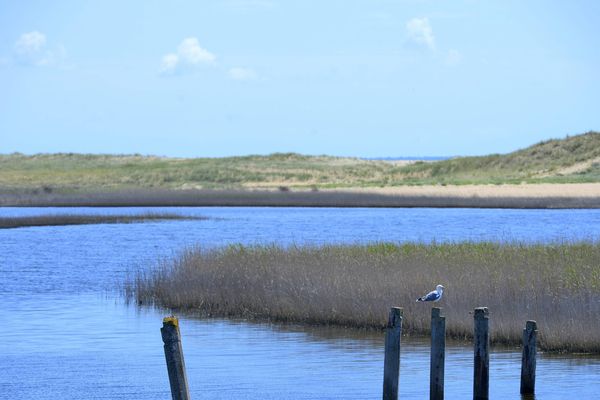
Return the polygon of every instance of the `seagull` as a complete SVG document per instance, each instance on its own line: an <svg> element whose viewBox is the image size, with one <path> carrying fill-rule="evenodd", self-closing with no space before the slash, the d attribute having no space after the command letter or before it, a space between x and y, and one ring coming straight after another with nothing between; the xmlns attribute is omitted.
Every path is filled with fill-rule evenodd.
<svg viewBox="0 0 600 400"><path fill-rule="evenodd" d="M416 301L419 302L426 302L431 301L436 302L440 300L442 296L444 287L441 285L437 285L435 290L430 292L426 295L417 299Z"/></svg>

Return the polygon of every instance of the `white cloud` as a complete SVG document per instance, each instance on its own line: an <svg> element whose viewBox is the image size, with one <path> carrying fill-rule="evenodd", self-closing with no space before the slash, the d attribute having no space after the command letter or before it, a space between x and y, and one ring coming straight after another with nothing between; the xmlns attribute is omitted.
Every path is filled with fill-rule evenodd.
<svg viewBox="0 0 600 400"><path fill-rule="evenodd" d="M161 65L161 71L170 71L175 70L176 67L179 62L179 57L175 54L171 53L164 56L163 57Z"/></svg>
<svg viewBox="0 0 600 400"><path fill-rule="evenodd" d="M229 69L229 75L231 79L243 81L254 80L258 77L255 71L251 69L238 67L234 67Z"/></svg>
<svg viewBox="0 0 600 400"><path fill-rule="evenodd" d="M181 58L191 64L194 65L202 63L210 63L215 62L216 56L204 49L199 46L199 41L195 38L186 38L181 43L178 48L178 53Z"/></svg>
<svg viewBox="0 0 600 400"><path fill-rule="evenodd" d="M37 31L33 31L22 34L16 42L14 46L15 55L18 62L25 64L37 65L39 66L52 64L54 57L52 52L46 49L46 37L44 34Z"/></svg>
<svg viewBox="0 0 600 400"><path fill-rule="evenodd" d="M414 18L407 22L406 26L406 30L409 41L418 45L425 46L431 50L435 50L435 40L431 26L427 17L422 18Z"/></svg>
<svg viewBox="0 0 600 400"><path fill-rule="evenodd" d="M50 66L62 68L72 68L65 65L66 55L66 49L61 44L55 45L51 48L47 45L47 40L45 35L38 31L32 31L21 35L14 44L14 50L13 59L19 64L33 66Z"/></svg>
<svg viewBox="0 0 600 400"><path fill-rule="evenodd" d="M42 50L46 43L46 39L45 35L37 31L33 31L28 33L22 34L15 44L15 50L20 54L31 54L36 53Z"/></svg>
<svg viewBox="0 0 600 400"><path fill-rule="evenodd" d="M446 65L451 66L455 66L459 64L462 60L462 56L458 51L454 49L451 49L447 52L445 60Z"/></svg>
<svg viewBox="0 0 600 400"><path fill-rule="evenodd" d="M160 71L165 74L173 74L179 72L188 71L200 66L213 64L216 60L216 56L200 46L197 38L193 37L183 39L178 47L176 53L170 53L163 56Z"/></svg>

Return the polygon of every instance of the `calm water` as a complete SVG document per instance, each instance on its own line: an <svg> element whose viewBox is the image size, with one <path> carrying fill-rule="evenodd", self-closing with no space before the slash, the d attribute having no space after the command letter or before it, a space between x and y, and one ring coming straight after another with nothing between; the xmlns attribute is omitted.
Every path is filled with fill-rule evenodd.
<svg viewBox="0 0 600 400"><path fill-rule="evenodd" d="M561 240L600 239L600 210L342 209L253 208L87 209L28 209L0 208L0 216L33 215L47 213L137 213L150 210L214 217L206 221L173 221L142 224L47 227L0 230L0 310L5 320L0 325L0 398L41 399L72 398L170 399L159 330L164 313L124 305L115 288L136 270L150 266L160 257L169 257L189 245L216 246L231 242L283 244L337 242L462 240L531 241L540 242ZM246 323L239 321L183 319L181 326L191 391L194 398L223 399L313 398L374 399L381 397L383 354L383 335L336 330ZM600 360L596 358L543 356L538 361L537 399L564 399L576 394L581 397L596 397L600 388ZM428 397L428 346L423 341L405 341L401 363L401 397L423 399ZM446 392L449 399L470 398L472 382L472 348L456 345L449 347L446 368ZM508 350L495 350L491 360L491 397L518 398L520 353Z"/></svg>

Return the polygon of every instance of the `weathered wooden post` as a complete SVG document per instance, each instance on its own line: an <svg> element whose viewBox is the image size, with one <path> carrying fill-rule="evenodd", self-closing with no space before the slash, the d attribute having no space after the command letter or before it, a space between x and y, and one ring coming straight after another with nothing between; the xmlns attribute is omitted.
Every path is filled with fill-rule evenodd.
<svg viewBox="0 0 600 400"><path fill-rule="evenodd" d="M526 326L523 332L523 345L522 362L521 373L520 394L534 394L535 388L536 356L536 349L537 327L536 321L531 320L526 322Z"/></svg>
<svg viewBox="0 0 600 400"><path fill-rule="evenodd" d="M161 329L161 334L164 345L164 349L170 385L172 397L173 400L189 400L190 396L189 391L186 374L178 320L175 316L171 316L163 318L163 326Z"/></svg>
<svg viewBox="0 0 600 400"><path fill-rule="evenodd" d="M487 400L489 397L489 320L487 307L480 307L475 309L474 316L474 373L473 400Z"/></svg>
<svg viewBox="0 0 600 400"><path fill-rule="evenodd" d="M401 337L402 329L403 309L398 307L392 307L389 314L385 340L384 372L383 395L383 400L398 400L398 395L400 360Z"/></svg>
<svg viewBox="0 0 600 400"><path fill-rule="evenodd" d="M444 396L444 374L445 352L445 317L441 315L441 308L437 307L433 307L431 313L431 345L430 368L430 400L443 400Z"/></svg>

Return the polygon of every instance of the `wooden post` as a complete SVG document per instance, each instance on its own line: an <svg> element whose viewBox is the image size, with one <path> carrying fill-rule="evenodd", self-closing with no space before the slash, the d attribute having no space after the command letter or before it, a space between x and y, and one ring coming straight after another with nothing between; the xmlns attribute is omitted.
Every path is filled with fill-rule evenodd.
<svg viewBox="0 0 600 400"><path fill-rule="evenodd" d="M536 356L536 348L537 326L536 321L531 320L526 322L526 326L523 332L523 343L522 364L521 373L520 394L534 394L535 388Z"/></svg>
<svg viewBox="0 0 600 400"><path fill-rule="evenodd" d="M484 307L475 308L474 317L474 373L473 400L487 400L489 397L489 324L488 309Z"/></svg>
<svg viewBox="0 0 600 400"><path fill-rule="evenodd" d="M190 396L189 391L186 374L178 320L175 316L163 318L163 326L161 329L161 334L164 345L164 349L170 385L172 397L173 400L189 400Z"/></svg>
<svg viewBox="0 0 600 400"><path fill-rule="evenodd" d="M441 315L441 308L433 307L431 313L431 345L430 368L430 400L444 400L444 374L445 352L445 317Z"/></svg>
<svg viewBox="0 0 600 400"><path fill-rule="evenodd" d="M398 307L392 307L389 314L385 340L384 372L383 395L383 400L398 400L398 395L400 360L400 352L402 327L403 309Z"/></svg>

